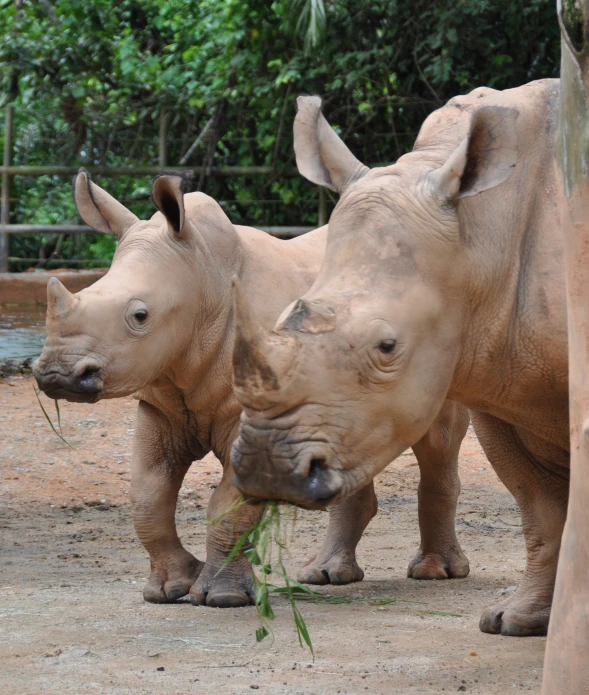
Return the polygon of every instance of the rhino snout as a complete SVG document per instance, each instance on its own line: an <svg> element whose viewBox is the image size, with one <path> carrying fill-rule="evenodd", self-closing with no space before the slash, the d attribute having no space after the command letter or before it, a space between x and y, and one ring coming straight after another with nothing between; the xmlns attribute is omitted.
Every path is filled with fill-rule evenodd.
<svg viewBox="0 0 589 695"><path fill-rule="evenodd" d="M343 488L343 479L339 471L331 467L328 453L317 449L316 442L310 442L306 445L292 446L285 442L283 450L274 443L271 448L271 455L262 443L259 447L252 446L252 442L245 440L242 434L233 445L231 459L236 475L233 483L249 500L277 500L289 502L308 509L324 509L336 498Z"/></svg>
<svg viewBox="0 0 589 695"><path fill-rule="evenodd" d="M72 371L64 374L63 366L50 363L46 363L39 359L33 364L33 372L39 387L48 397L55 399L63 399L74 402L82 402L91 403L97 401L103 388L103 375L101 366L95 361L86 359L79 362Z"/></svg>

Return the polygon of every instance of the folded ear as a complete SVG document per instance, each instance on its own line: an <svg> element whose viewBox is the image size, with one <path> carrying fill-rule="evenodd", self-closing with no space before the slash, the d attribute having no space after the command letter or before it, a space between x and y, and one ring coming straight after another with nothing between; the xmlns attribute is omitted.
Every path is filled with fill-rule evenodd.
<svg viewBox="0 0 589 695"><path fill-rule="evenodd" d="M166 218L170 232L177 237L181 237L185 232L186 217L185 213L184 196L184 191L185 177L178 175L171 175L165 174L157 177L154 182L152 188L152 198L157 208Z"/></svg>
<svg viewBox="0 0 589 695"><path fill-rule="evenodd" d="M327 122L321 112L321 98L300 96L297 100L297 113L294 124L294 146L299 172L306 178L314 183L328 188L340 194L351 184L366 174L368 170L352 153Z"/></svg>
<svg viewBox="0 0 589 695"><path fill-rule="evenodd" d="M443 166L431 174L435 194L450 200L455 200L475 195L499 185L509 178L517 161L517 139L516 122L518 115L516 110L503 107L488 106L479 108L472 116L469 135L462 141Z"/></svg>
<svg viewBox="0 0 589 695"><path fill-rule="evenodd" d="M100 187L92 182L89 173L81 167L74 181L74 198L79 214L88 225L105 234L110 234L120 237L124 231L138 220L135 215Z"/></svg>

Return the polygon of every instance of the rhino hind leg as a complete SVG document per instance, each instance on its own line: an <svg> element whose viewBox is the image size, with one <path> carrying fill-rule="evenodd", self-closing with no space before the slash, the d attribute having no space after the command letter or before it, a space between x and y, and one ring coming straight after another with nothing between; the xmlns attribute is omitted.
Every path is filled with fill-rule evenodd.
<svg viewBox="0 0 589 695"><path fill-rule="evenodd" d="M262 509L260 505L241 504L232 510L242 496L234 487L231 482L235 474L231 466L227 464L224 470L223 478L211 497L208 508L207 515L209 522L206 541L207 557L205 565L190 590L189 599L195 605L205 605L211 607L225 608L246 606L255 604L255 591L252 567L243 553L238 553L225 568L223 566L233 547L244 531L259 521Z"/></svg>
<svg viewBox="0 0 589 695"><path fill-rule="evenodd" d="M527 551L527 560L524 574L515 594L485 609L480 620L480 630L489 633L516 636L545 635L547 631L554 588L559 550L567 511L569 480L566 466L567 454L487 414L472 413L473 424L481 445L499 477L516 499L521 512L523 532Z"/></svg>
<svg viewBox="0 0 589 695"><path fill-rule="evenodd" d="M446 401L430 430L413 448L420 468L420 481L418 491L418 510L421 539L420 547L409 565L407 574L410 578L424 580L436 580L467 577L469 571L469 563L459 544L455 531L456 507L461 488L458 472L458 457L460 446L468 428L469 416L466 408L451 401Z"/></svg>
<svg viewBox="0 0 589 695"><path fill-rule="evenodd" d="M329 525L323 545L319 551L297 574L298 582L310 584L345 584L361 581L365 574L356 561L356 547L366 527L377 511L377 500L372 482L353 495L329 507Z"/></svg>

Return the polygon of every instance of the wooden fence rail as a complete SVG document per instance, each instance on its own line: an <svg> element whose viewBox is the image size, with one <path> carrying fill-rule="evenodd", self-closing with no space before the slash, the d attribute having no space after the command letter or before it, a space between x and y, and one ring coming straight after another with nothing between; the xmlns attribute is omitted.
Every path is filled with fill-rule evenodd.
<svg viewBox="0 0 589 695"><path fill-rule="evenodd" d="M5 110L4 151L0 173L2 184L0 220L0 272L7 272L9 261L24 260L9 255L10 236L20 234L95 234L100 233L85 225L56 224L52 225L10 224L11 180L12 176L74 176L79 170L78 166L12 166L14 109L10 105ZM239 176L266 176L278 173L282 176L294 176L299 174L294 167L285 168L279 172L268 166L227 166L206 168L201 166L170 166L167 161L167 133L168 117L162 111L160 122L159 145L159 166L113 167L86 167L92 175L109 177L128 176L155 176L162 173L190 171L200 175L205 169L207 174L226 177ZM305 233L314 228L309 226L273 226L258 228L280 238L291 238ZM319 188L318 226L326 225L326 200L324 188Z"/></svg>
<svg viewBox="0 0 589 695"><path fill-rule="evenodd" d="M6 234L10 235L23 234L44 234L48 233L65 234L103 234L103 233L91 227L84 225L52 224L45 225L23 224L13 224L4 226ZM257 229L264 231L274 236L281 237L290 238L304 234L315 228L311 226L256 226Z"/></svg>
<svg viewBox="0 0 589 695"><path fill-rule="evenodd" d="M232 166L214 167L209 169L201 166L165 166L106 167L86 167L91 174L105 176L148 176L164 173L190 171L199 174L205 169L212 174L222 176L243 176L268 175L277 171L267 166ZM0 174L11 176L19 175L26 176L41 176L45 175L66 176L74 176L79 170L80 166L17 166L3 165L0 169ZM298 171L293 168L285 168L280 174L286 176L293 176L298 175Z"/></svg>

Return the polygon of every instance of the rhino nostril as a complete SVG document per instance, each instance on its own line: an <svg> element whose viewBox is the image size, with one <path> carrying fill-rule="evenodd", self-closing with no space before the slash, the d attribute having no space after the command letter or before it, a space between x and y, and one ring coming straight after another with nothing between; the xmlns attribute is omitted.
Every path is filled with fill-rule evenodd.
<svg viewBox="0 0 589 695"><path fill-rule="evenodd" d="M321 470L326 468L326 457L315 457L310 460L308 478L316 478Z"/></svg>
<svg viewBox="0 0 589 695"><path fill-rule="evenodd" d="M80 386L95 386L97 381L100 377L100 369L96 367L87 367L84 371L79 378L79 382Z"/></svg>

